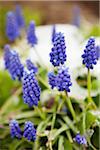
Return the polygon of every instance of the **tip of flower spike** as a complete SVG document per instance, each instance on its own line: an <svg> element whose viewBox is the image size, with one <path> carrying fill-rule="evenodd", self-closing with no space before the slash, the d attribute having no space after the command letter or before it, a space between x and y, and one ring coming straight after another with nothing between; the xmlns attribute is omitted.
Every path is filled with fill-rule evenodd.
<svg viewBox="0 0 100 150"><path fill-rule="evenodd" d="M76 27L80 27L80 23L81 19L80 16L81 18L80 11L80 7L76 5L75 7L74 5L73 12L73 17L72 24L76 26Z"/></svg>
<svg viewBox="0 0 100 150"><path fill-rule="evenodd" d="M10 11L10 12L7 13L6 22L6 34L8 38L10 41L14 41L16 38L20 36L20 34L18 26L15 15L15 13Z"/></svg>
<svg viewBox="0 0 100 150"><path fill-rule="evenodd" d="M38 68L34 65L30 59L27 59L26 62L27 69L30 71L34 71L33 72L35 75L38 71Z"/></svg>
<svg viewBox="0 0 100 150"><path fill-rule="evenodd" d="M26 121L25 124L26 126L24 127L29 127L27 126L31 127L35 125L30 121Z"/></svg>
<svg viewBox="0 0 100 150"><path fill-rule="evenodd" d="M11 119L13 120L10 120L10 125L18 123L15 119Z"/></svg>
<svg viewBox="0 0 100 150"><path fill-rule="evenodd" d="M89 40L94 42L95 40L95 39L92 35L89 39Z"/></svg>
<svg viewBox="0 0 100 150"><path fill-rule="evenodd" d="M57 26L53 25L52 30L52 42L54 42L54 39L56 31L56 27Z"/></svg>
<svg viewBox="0 0 100 150"><path fill-rule="evenodd" d="M4 50L10 50L10 46L11 45L7 44L4 46Z"/></svg>
<svg viewBox="0 0 100 150"><path fill-rule="evenodd" d="M31 20L30 23L30 25L35 25L35 21Z"/></svg>
<svg viewBox="0 0 100 150"><path fill-rule="evenodd" d="M5 68L8 69L9 72L13 80L17 79L20 80L22 79L23 75L24 67L21 63L19 56L17 52L12 50L13 51L8 50L6 51L5 52L4 56L5 64Z"/></svg>
<svg viewBox="0 0 100 150"><path fill-rule="evenodd" d="M16 5L16 11L21 11L21 5Z"/></svg>
<svg viewBox="0 0 100 150"><path fill-rule="evenodd" d="M56 76L53 72L49 72L48 75L49 83L52 89L55 87L56 87Z"/></svg>
<svg viewBox="0 0 100 150"><path fill-rule="evenodd" d="M14 12L10 11L7 13L7 17L11 17L14 16Z"/></svg>
<svg viewBox="0 0 100 150"><path fill-rule="evenodd" d="M96 48L97 60L99 60L100 58L100 45L97 45Z"/></svg>
<svg viewBox="0 0 100 150"><path fill-rule="evenodd" d="M25 27L25 22L24 18L21 7L20 5L16 5L16 10L15 14L18 25L20 28Z"/></svg>
<svg viewBox="0 0 100 150"><path fill-rule="evenodd" d="M31 43L31 45L33 48L35 44L36 46L37 42L37 38L35 32L35 25L34 21L30 21L30 23L27 30L27 40L30 45Z"/></svg>
<svg viewBox="0 0 100 150"><path fill-rule="evenodd" d="M10 45L6 44L4 47L4 57L5 69L9 69L9 68L10 64L9 66L10 62L10 58L12 54L10 47Z"/></svg>

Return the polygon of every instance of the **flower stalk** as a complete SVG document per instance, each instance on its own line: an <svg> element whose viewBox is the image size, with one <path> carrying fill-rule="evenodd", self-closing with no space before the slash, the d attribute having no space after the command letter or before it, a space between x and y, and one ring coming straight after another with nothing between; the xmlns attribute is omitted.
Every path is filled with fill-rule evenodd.
<svg viewBox="0 0 100 150"><path fill-rule="evenodd" d="M91 80L90 69L88 69L87 84L88 92L88 102L91 102L92 101L91 96Z"/></svg>
<svg viewBox="0 0 100 150"><path fill-rule="evenodd" d="M96 106L91 97L91 78L90 69L88 69L87 82L88 95L88 103L92 103L93 106L96 110Z"/></svg>
<svg viewBox="0 0 100 150"><path fill-rule="evenodd" d="M76 120L76 115L73 107L70 99L68 96L68 94L69 93L65 92L67 97L66 102L72 115L74 120Z"/></svg>

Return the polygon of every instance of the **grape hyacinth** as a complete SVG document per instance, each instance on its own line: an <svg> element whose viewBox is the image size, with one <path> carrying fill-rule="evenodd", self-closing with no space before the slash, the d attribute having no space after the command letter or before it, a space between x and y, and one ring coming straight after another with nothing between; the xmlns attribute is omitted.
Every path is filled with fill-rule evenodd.
<svg viewBox="0 0 100 150"><path fill-rule="evenodd" d="M56 79L56 86L59 91L63 91L70 92L70 86L72 85L70 76L68 72L68 68L62 67L58 70L58 73Z"/></svg>
<svg viewBox="0 0 100 150"><path fill-rule="evenodd" d="M9 12L7 13L6 24L6 34L8 38L10 41L14 41L17 37L19 37L20 34L18 26L14 12Z"/></svg>
<svg viewBox="0 0 100 150"><path fill-rule="evenodd" d="M56 32L56 28L54 24L53 26L52 31L52 42L54 42L54 37Z"/></svg>
<svg viewBox="0 0 100 150"><path fill-rule="evenodd" d="M6 50L4 56L5 64L6 70L7 68L13 80L17 79L20 80L21 80L22 76L23 78L23 73L24 67L21 63L18 53L14 51L8 50Z"/></svg>
<svg viewBox="0 0 100 150"><path fill-rule="evenodd" d="M89 69L93 69L93 65L96 65L97 63L97 56L95 44L95 40L92 36L88 41L88 42L85 48L84 53L82 56L83 60L83 64Z"/></svg>
<svg viewBox="0 0 100 150"><path fill-rule="evenodd" d="M21 139L22 135L22 132L17 121L15 120L11 120L9 124L11 136L12 138L17 137L19 139Z"/></svg>
<svg viewBox="0 0 100 150"><path fill-rule="evenodd" d="M87 143L85 136L82 136L78 133L74 139L78 144L82 145L86 145Z"/></svg>
<svg viewBox="0 0 100 150"><path fill-rule="evenodd" d="M99 60L100 58L100 46L98 45L97 44L96 48L97 60Z"/></svg>
<svg viewBox="0 0 100 150"><path fill-rule="evenodd" d="M30 108L31 107L34 105L37 106L38 104L39 99L40 101L40 94L41 90L39 86L38 82L35 77L33 71L30 71L30 73L24 72L23 77L23 83L22 81L23 85L23 95L24 103L28 104Z"/></svg>
<svg viewBox="0 0 100 150"><path fill-rule="evenodd" d="M17 24L18 22L18 26L21 28L25 27L25 21L23 16L21 7L18 5L17 4L15 13Z"/></svg>
<svg viewBox="0 0 100 150"><path fill-rule="evenodd" d="M37 45L37 38L35 32L35 25L34 21L31 21L28 28L27 33L27 38L29 45L30 43L33 48L36 43Z"/></svg>
<svg viewBox="0 0 100 150"><path fill-rule="evenodd" d="M9 67L9 65L11 53L10 48L11 50L10 45L6 44L4 47L4 57L5 69L8 69Z"/></svg>
<svg viewBox="0 0 100 150"><path fill-rule="evenodd" d="M49 72L48 75L49 83L52 89L55 87L56 87L56 76L53 72Z"/></svg>
<svg viewBox="0 0 100 150"><path fill-rule="evenodd" d="M62 67L60 69L59 67L58 73L56 76L54 73L50 73L48 74L49 80L49 85L50 83L52 90L55 86L58 90L59 91L63 91L70 92L70 86L72 85L70 76L68 72L68 68Z"/></svg>
<svg viewBox="0 0 100 150"><path fill-rule="evenodd" d="M79 28L80 26L81 17L80 14L80 7L79 6L75 6L73 10L73 23L72 21L73 25L74 25Z"/></svg>
<svg viewBox="0 0 100 150"><path fill-rule="evenodd" d="M32 63L30 59L27 59L26 62L27 68L30 72L32 70L35 75L38 71L38 68Z"/></svg>
<svg viewBox="0 0 100 150"><path fill-rule="evenodd" d="M54 67L57 66L59 66L61 63L63 65L66 60L66 56L67 58L66 53L66 49L64 36L60 31L59 33L55 33L53 44L53 48L51 50L50 57L50 61Z"/></svg>
<svg viewBox="0 0 100 150"><path fill-rule="evenodd" d="M36 138L36 129L34 127L33 123L31 121L27 121L26 123L25 121L24 134L23 132L23 137L27 138L28 141L34 141Z"/></svg>

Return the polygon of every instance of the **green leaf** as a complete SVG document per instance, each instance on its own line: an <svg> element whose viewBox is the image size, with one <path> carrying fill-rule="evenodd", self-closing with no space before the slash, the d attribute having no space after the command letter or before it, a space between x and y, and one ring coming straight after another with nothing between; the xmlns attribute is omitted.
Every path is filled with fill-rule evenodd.
<svg viewBox="0 0 100 150"><path fill-rule="evenodd" d="M94 147L98 149L100 148L100 133L99 135L100 131L100 128L98 127L97 126L94 130L94 134L92 135L91 142Z"/></svg>
<svg viewBox="0 0 100 150"><path fill-rule="evenodd" d="M92 83L92 89L95 90L100 89L100 80L93 80Z"/></svg>
<svg viewBox="0 0 100 150"><path fill-rule="evenodd" d="M72 145L69 141L69 139L68 141L65 137L64 142L64 150L73 150ZM61 150L62 150L62 149L61 148Z"/></svg>
<svg viewBox="0 0 100 150"><path fill-rule="evenodd" d="M12 150L12 148L13 146L13 150L15 150L16 150L19 145L23 143L23 139L19 141L20 140L14 139L14 141L10 144L9 149L10 150Z"/></svg>
<svg viewBox="0 0 100 150"><path fill-rule="evenodd" d="M58 149L59 150L64 150L64 137L63 136L59 136Z"/></svg>
<svg viewBox="0 0 100 150"><path fill-rule="evenodd" d="M86 129L89 129L94 122L95 122L96 118L89 110L86 114Z"/></svg>
<svg viewBox="0 0 100 150"><path fill-rule="evenodd" d="M0 106L6 102L6 99L8 99L8 97L12 96L10 95L13 94L14 90L16 90L16 88L20 85L18 81L13 81L7 71L0 71L0 85L3 85L1 86L0 87Z"/></svg>
<svg viewBox="0 0 100 150"><path fill-rule="evenodd" d="M85 125L86 121L86 112L83 112L82 116L80 120L77 125L80 132L80 133L84 135L86 128L86 123Z"/></svg>
<svg viewBox="0 0 100 150"><path fill-rule="evenodd" d="M68 130L68 126L67 125L63 125L60 129L56 129L52 130L51 135L51 140L53 140L63 132L67 130Z"/></svg>
<svg viewBox="0 0 100 150"><path fill-rule="evenodd" d="M38 116L37 113L32 110L33 111L29 111L23 112L22 113L15 116L15 120L16 119L29 118L34 116Z"/></svg>
<svg viewBox="0 0 100 150"><path fill-rule="evenodd" d="M86 38L89 38L91 36L100 36L100 26L99 25L96 25L92 26L92 29L91 27L89 31L86 35Z"/></svg>
<svg viewBox="0 0 100 150"><path fill-rule="evenodd" d="M69 127L70 128L72 129L74 133L77 133L78 132L77 128L76 128L71 120L68 116L64 117L63 118L63 119Z"/></svg>
<svg viewBox="0 0 100 150"><path fill-rule="evenodd" d="M17 92L14 92L14 94L10 96L11 97L7 99L7 100L1 108L0 115L5 114L5 113L10 111L12 106L12 102L16 107L17 102L16 104L17 100L16 102L17 99L19 102L18 95L20 95L22 91L22 88L20 88L15 91Z"/></svg>
<svg viewBox="0 0 100 150"><path fill-rule="evenodd" d="M4 44L8 42L7 39L6 35L5 34L5 27L6 25L5 24L6 14L8 10L8 6L6 4L5 6L1 4L0 5L0 48L4 46Z"/></svg>
<svg viewBox="0 0 100 150"><path fill-rule="evenodd" d="M98 96L92 97L92 98L98 108L100 108L100 102L99 97L100 99L100 94L96 95Z"/></svg>

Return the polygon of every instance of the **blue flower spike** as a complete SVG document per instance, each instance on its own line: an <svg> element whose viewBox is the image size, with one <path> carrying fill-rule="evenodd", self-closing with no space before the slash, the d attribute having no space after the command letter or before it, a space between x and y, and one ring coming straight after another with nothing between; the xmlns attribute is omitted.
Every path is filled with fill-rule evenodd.
<svg viewBox="0 0 100 150"><path fill-rule="evenodd" d="M9 12L7 13L6 24L6 34L9 40L12 42L17 38L21 35L20 34L18 26L14 12Z"/></svg>
<svg viewBox="0 0 100 150"><path fill-rule="evenodd" d="M75 141L76 142L81 145L87 145L87 142L85 136L83 136L78 133L75 137L74 139Z"/></svg>
<svg viewBox="0 0 100 150"><path fill-rule="evenodd" d="M89 69L93 69L93 66L97 64L97 55L95 43L95 38L91 37L88 41L86 46L84 50L84 54L82 56L83 60L83 64Z"/></svg>
<svg viewBox="0 0 100 150"><path fill-rule="evenodd" d="M52 90L55 86L56 88L56 76L53 72L49 72L48 74L49 84L51 87Z"/></svg>
<svg viewBox="0 0 100 150"><path fill-rule="evenodd" d="M27 69L30 71L32 70L35 75L38 71L38 68L34 65L30 59L27 59L26 62Z"/></svg>
<svg viewBox="0 0 100 150"><path fill-rule="evenodd" d="M10 57L12 53L11 54L10 48L11 50L10 45L6 44L4 47L4 57L5 69L8 69L9 67Z"/></svg>
<svg viewBox="0 0 100 150"><path fill-rule="evenodd" d="M24 103L28 104L30 108L31 107L35 105L36 107L38 104L39 99L40 101L40 96L41 90L37 80L36 79L34 75L34 73L35 72L31 71L28 73L29 72L24 72L23 75L23 82L22 80L23 86L23 95Z"/></svg>
<svg viewBox="0 0 100 150"><path fill-rule="evenodd" d="M99 60L100 58L100 45L97 45L96 48L97 60Z"/></svg>
<svg viewBox="0 0 100 150"><path fill-rule="evenodd" d="M15 14L17 23L19 27L20 28L26 27L25 26L25 21L23 15L22 10L20 5L16 5L16 9Z"/></svg>
<svg viewBox="0 0 100 150"><path fill-rule="evenodd" d="M27 121L26 123L25 121L25 124L23 136L25 138L29 141L33 141L36 140L36 129L34 127L33 123L31 121Z"/></svg>
<svg viewBox="0 0 100 150"><path fill-rule="evenodd" d="M17 121L15 120L11 120L9 124L11 136L12 138L17 137L15 138L21 139L22 137L22 132Z"/></svg>
<svg viewBox="0 0 100 150"><path fill-rule="evenodd" d="M6 48L4 56L5 64L6 70L7 68L9 72L13 80L19 79L18 80L20 81L22 79L23 75L24 67L21 63L18 53L15 51L13 51L7 48L7 46L5 46L5 50Z"/></svg>
<svg viewBox="0 0 100 150"><path fill-rule="evenodd" d="M53 25L52 30L52 42L54 42L54 38L56 31L56 27L57 26Z"/></svg>
<svg viewBox="0 0 100 150"><path fill-rule="evenodd" d="M70 86L72 86L71 78L68 72L68 68L64 67L60 67L62 68L59 68L57 77L56 78L56 86L59 91L63 91L70 92Z"/></svg>
<svg viewBox="0 0 100 150"><path fill-rule="evenodd" d="M37 44L37 39L35 31L35 25L34 21L31 21L28 28L27 33L27 40L29 44L33 47Z"/></svg>
<svg viewBox="0 0 100 150"><path fill-rule="evenodd" d="M72 21L73 25L74 25L79 28L80 26L81 20L80 7L79 6L75 6L73 9L73 23Z"/></svg>
<svg viewBox="0 0 100 150"><path fill-rule="evenodd" d="M54 67L62 65L65 63L67 55L66 57L66 50L65 39L63 33L59 32L57 34L56 32L54 38L53 42L53 46L50 53L50 61Z"/></svg>
<svg viewBox="0 0 100 150"><path fill-rule="evenodd" d="M50 85L52 89L55 87L59 90L57 91L63 91L70 92L70 86L72 86L71 79L71 78L68 72L68 68L64 67L60 67L58 70L58 73L56 75L52 72L48 74L49 82Z"/></svg>

